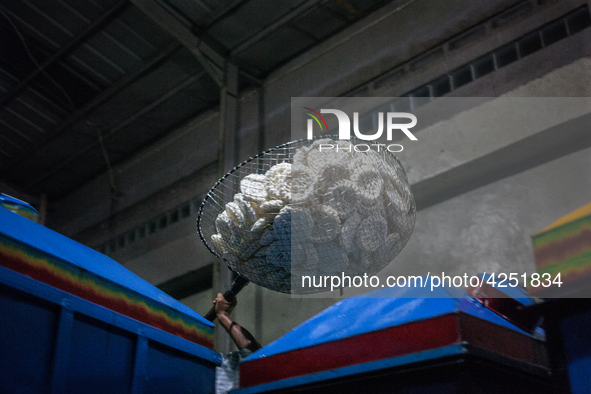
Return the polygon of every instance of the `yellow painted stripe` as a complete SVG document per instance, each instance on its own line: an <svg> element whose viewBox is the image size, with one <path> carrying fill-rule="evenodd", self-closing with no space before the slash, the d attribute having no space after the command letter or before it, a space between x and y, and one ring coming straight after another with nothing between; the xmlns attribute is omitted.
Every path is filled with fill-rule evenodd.
<svg viewBox="0 0 591 394"><path fill-rule="evenodd" d="M545 232L563 225L565 224L581 218L585 216L591 215L591 202L564 216L548 226L534 234L535 235Z"/></svg>

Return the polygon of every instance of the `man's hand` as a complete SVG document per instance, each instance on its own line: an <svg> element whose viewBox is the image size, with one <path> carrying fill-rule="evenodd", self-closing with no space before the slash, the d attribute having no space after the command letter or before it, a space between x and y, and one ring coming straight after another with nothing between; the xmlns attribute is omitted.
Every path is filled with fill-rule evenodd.
<svg viewBox="0 0 591 394"><path fill-rule="evenodd" d="M247 348L253 352L259 349L261 346L249 331L239 325L230 318L230 314L238 302L235 300L231 303L226 300L220 292L217 296L213 302L218 321L231 337L239 349Z"/></svg>
<svg viewBox="0 0 591 394"><path fill-rule="evenodd" d="M230 303L223 297L222 293L218 293L217 297L213 302L215 309L216 315L219 319L221 315L228 317L236 305L237 303L236 298Z"/></svg>

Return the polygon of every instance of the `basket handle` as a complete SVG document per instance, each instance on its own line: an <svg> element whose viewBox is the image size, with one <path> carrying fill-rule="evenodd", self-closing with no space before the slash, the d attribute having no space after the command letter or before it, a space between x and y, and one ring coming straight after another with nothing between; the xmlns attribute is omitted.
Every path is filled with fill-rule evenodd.
<svg viewBox="0 0 591 394"><path fill-rule="evenodd" d="M229 288L223 293L223 297L229 302L233 302L237 295L250 281L242 276L238 275ZM216 319L215 306L213 306L204 316L204 318L212 322Z"/></svg>

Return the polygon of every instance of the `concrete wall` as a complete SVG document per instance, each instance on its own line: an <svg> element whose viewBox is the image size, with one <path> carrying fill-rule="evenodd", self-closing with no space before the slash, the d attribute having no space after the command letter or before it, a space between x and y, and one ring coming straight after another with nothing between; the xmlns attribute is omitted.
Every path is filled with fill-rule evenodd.
<svg viewBox="0 0 591 394"><path fill-rule="evenodd" d="M585 120L588 110L575 106L556 112L546 111L547 121L524 125L516 130L489 130L488 134L458 127L498 112L503 101L484 100L418 132L420 144L408 145L400 156L408 171L420 208L415 233L395 264L429 268L431 264L460 272L469 266L479 270L532 270L530 234L589 200L589 145L578 125L558 149L550 149L556 141L554 126ZM245 91L240 95L239 160L244 160L266 148L288 141L290 136L290 97L337 96L358 93L375 96L398 96L505 44L587 2L578 0L531 2L530 13L494 30L490 19L513 4L513 0L435 2L426 0L395 1L282 67L267 78L262 90ZM52 206L53 228L98 249L114 240L114 248L107 247L107 253L143 277L157 285L213 262L213 256L202 246L194 227L199 198L215 183L219 116L214 110L200 116L114 169L118 188L124 193L115 202L110 199L107 173ZM518 97L589 97L591 35L586 29L450 93L450 97L495 96ZM297 299L251 285L241 293L236 317L266 344L333 303L335 299ZM163 217L168 217L189 205L188 215L132 242L118 240ZM486 34L454 51L449 44L467 29L482 25ZM214 290L199 293L182 300L200 313L208 310ZM443 54L432 61L416 63L426 53L441 46ZM379 85L375 82L404 66L404 76ZM259 122L261 109L264 113L264 135Z"/></svg>
<svg viewBox="0 0 591 394"><path fill-rule="evenodd" d="M429 271L433 274L444 272L451 275L476 274L481 272L514 273L535 272L531 235L563 216L588 203L591 195L591 148L587 148L463 194L418 212L414 234L405 248L392 264L385 269L384 275L407 273L426 275Z"/></svg>

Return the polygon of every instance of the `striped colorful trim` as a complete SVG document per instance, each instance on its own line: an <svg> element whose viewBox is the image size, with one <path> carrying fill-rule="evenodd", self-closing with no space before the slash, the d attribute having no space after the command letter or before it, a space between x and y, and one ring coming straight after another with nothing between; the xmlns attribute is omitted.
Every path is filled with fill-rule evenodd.
<svg viewBox="0 0 591 394"><path fill-rule="evenodd" d="M213 329L191 319L172 309L145 298L138 294L131 291L120 285L94 275L87 271L42 252L8 238L0 236L0 265L69 293L127 316L139 321L206 347L213 348Z"/></svg>
<svg viewBox="0 0 591 394"><path fill-rule="evenodd" d="M35 222L39 222L39 216L38 212L31 207L28 207L21 204L17 204L9 201L4 200L0 200L0 206L20 215Z"/></svg>
<svg viewBox="0 0 591 394"><path fill-rule="evenodd" d="M561 278L563 282L568 282L591 275L591 214L557 227L552 227L548 231L538 233L532 237L536 266L539 273L549 273L553 278L556 274L561 273Z"/></svg>
<svg viewBox="0 0 591 394"><path fill-rule="evenodd" d="M537 232L534 236L540 234L545 233L553 229L587 216L591 215L591 203L589 203L562 217L553 223L541 230Z"/></svg>

